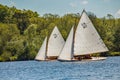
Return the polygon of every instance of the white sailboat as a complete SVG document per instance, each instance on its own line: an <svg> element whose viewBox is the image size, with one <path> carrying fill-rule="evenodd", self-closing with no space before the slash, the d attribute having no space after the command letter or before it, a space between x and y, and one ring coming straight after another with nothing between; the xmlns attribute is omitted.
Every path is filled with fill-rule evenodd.
<svg viewBox="0 0 120 80"><path fill-rule="evenodd" d="M91 54L100 52L104 52L108 51L108 49L99 35L97 31L90 20L85 11L86 10L83 10L82 15L76 30L75 35L72 28L71 31L66 42L64 47L58 59L59 60L64 60L62 61L66 60L65 61L73 60L74 57L72 56L77 56ZM106 58L104 58L95 58L92 60L102 60ZM75 39L70 39L73 38ZM73 36L74 34L74 38Z"/></svg>
<svg viewBox="0 0 120 80"><path fill-rule="evenodd" d="M56 58L56 60L59 55L65 43L65 42L60 32L57 27L56 25L52 32L48 41L47 52L47 57L50 58L51 57L52 58Z"/></svg>
<svg viewBox="0 0 120 80"><path fill-rule="evenodd" d="M73 31L74 27L72 27L69 34L65 44L62 51L61 52L58 58L58 60L63 61L71 61L73 58L73 41L74 29Z"/></svg>
<svg viewBox="0 0 120 80"><path fill-rule="evenodd" d="M104 52L108 51L108 49L99 35L97 31L89 18L86 13L85 10L83 10L81 18L76 30L75 35L74 50L74 55L83 55L96 53L100 52Z"/></svg>
<svg viewBox="0 0 120 80"><path fill-rule="evenodd" d="M48 41L47 40L47 36L45 39L37 55L35 59L38 60L48 60L57 59L57 58L59 55L65 43L65 42L61 34L56 26L55 27L52 32Z"/></svg>
<svg viewBox="0 0 120 80"><path fill-rule="evenodd" d="M35 56L35 60L46 60L46 48L47 40L47 36L44 40L44 41L36 57Z"/></svg>

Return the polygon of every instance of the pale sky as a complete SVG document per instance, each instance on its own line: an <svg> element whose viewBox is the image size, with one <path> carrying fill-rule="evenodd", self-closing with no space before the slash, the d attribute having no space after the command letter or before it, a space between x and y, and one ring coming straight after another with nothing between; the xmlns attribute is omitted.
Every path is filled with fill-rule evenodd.
<svg viewBox="0 0 120 80"><path fill-rule="evenodd" d="M41 15L45 14L46 13L58 14L58 15L62 16L67 13L78 13L82 14L81 13L84 8L87 12L92 12L98 17L103 17L107 15L107 14L111 14L115 17L119 17L120 19L120 0L0 0L0 4L1 4L9 6L14 6L19 9L29 9L37 12Z"/></svg>

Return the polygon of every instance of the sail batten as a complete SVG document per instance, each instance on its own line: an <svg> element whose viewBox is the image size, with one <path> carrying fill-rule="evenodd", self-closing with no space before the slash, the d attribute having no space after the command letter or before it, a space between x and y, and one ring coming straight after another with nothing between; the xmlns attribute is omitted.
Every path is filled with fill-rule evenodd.
<svg viewBox="0 0 120 80"><path fill-rule="evenodd" d="M46 48L47 40L47 36L44 40L44 41L36 57L35 56L35 60L45 60L46 58Z"/></svg>
<svg viewBox="0 0 120 80"><path fill-rule="evenodd" d="M47 54L48 57L58 57L65 43L65 42L61 34L56 26L55 27L52 32L48 41Z"/></svg>
<svg viewBox="0 0 120 80"><path fill-rule="evenodd" d="M76 30L75 35L74 50L74 55L81 55L95 53L100 52L104 52L108 51L108 49L99 35L97 31L87 15L85 11L83 11L81 18Z"/></svg>

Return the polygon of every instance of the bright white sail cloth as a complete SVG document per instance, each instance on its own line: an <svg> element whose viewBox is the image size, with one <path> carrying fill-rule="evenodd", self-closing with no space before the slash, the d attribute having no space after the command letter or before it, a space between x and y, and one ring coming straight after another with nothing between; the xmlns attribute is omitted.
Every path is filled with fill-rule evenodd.
<svg viewBox="0 0 120 80"><path fill-rule="evenodd" d="M44 40L44 41L36 57L35 56L35 60L45 60L46 58L46 50L47 40L47 36Z"/></svg>
<svg viewBox="0 0 120 80"><path fill-rule="evenodd" d="M55 57L59 56L60 53L65 43L65 42L61 34L56 26L55 27L52 32L48 41L47 54L48 57Z"/></svg>
<svg viewBox="0 0 120 80"><path fill-rule="evenodd" d="M72 60L73 56L73 38L74 32L73 28L75 27L72 27L67 39L65 44L58 58L58 60Z"/></svg>
<svg viewBox="0 0 120 80"><path fill-rule="evenodd" d="M83 10L81 18L76 30L75 34L74 49L74 55L82 55L95 53L100 52L104 52L108 51L108 49L99 35L97 31L92 23L84 10Z"/></svg>

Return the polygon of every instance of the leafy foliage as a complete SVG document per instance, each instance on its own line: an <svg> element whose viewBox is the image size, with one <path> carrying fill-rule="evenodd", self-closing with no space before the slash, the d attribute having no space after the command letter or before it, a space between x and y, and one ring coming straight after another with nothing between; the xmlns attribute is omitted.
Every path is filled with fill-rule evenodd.
<svg viewBox="0 0 120 80"><path fill-rule="evenodd" d="M53 30L54 26L58 26L59 29L63 36L65 40L66 39L70 30L72 26L75 26L75 29L79 21L80 17L80 15L78 14L65 14L64 16L60 16L56 14L45 14L42 16L38 15L38 13L30 10L21 10L17 9L14 7L9 7L1 5L0 6L0 61L6 61L23 60L27 60L34 59L34 58L38 51L45 37L50 35L52 30ZM105 53L101 54L94 54L94 56L109 56L120 55L120 19L116 19L110 14L102 18L97 18L95 14L91 12L88 12L89 17L105 43L108 47L110 51L110 52Z"/></svg>

